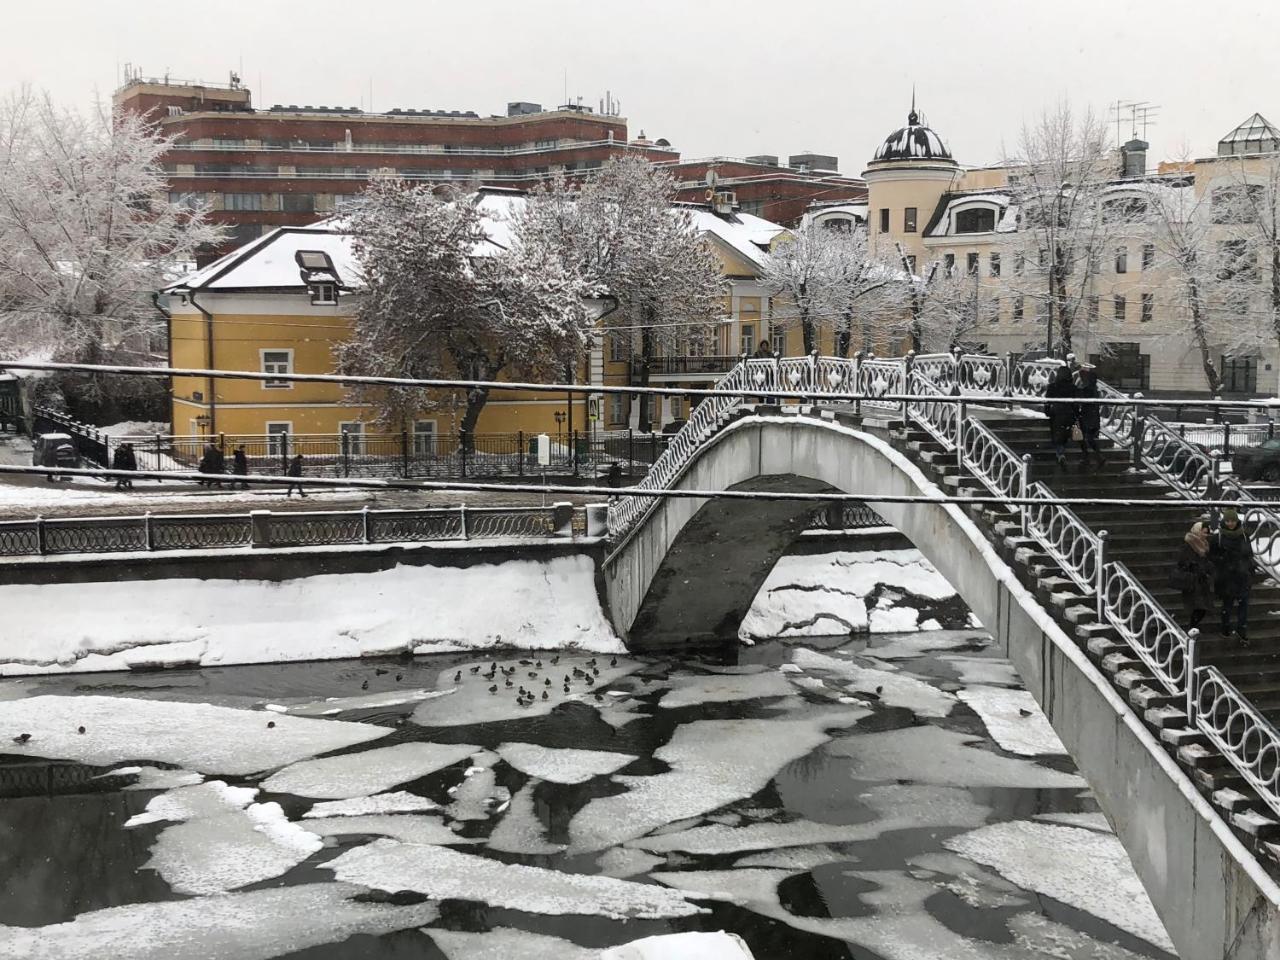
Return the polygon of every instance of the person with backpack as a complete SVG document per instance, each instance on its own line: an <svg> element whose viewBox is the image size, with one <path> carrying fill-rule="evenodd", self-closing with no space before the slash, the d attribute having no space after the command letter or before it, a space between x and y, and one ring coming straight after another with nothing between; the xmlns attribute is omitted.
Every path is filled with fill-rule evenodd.
<svg viewBox="0 0 1280 960"><path fill-rule="evenodd" d="M1221 636L1231 637L1233 622L1235 635L1242 645L1248 646L1247 624L1249 599L1253 576L1253 552L1248 534L1235 508L1229 507L1223 510L1221 525L1212 540L1210 554L1213 566L1215 590L1221 603Z"/></svg>

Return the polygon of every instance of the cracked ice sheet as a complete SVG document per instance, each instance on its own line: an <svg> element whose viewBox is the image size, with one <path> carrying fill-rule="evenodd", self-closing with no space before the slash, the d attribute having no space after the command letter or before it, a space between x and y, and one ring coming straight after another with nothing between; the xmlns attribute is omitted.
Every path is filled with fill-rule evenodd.
<svg viewBox="0 0 1280 960"><path fill-rule="evenodd" d="M439 810L439 805L429 799L404 791L394 791L373 796L323 802L315 804L302 816L305 818L316 818L418 812Z"/></svg>
<svg viewBox="0 0 1280 960"><path fill-rule="evenodd" d="M260 784L264 791L312 798L335 799L350 799L378 793L396 785L417 779L461 761L478 749L472 745L409 742L336 756L303 761L281 770Z"/></svg>
<svg viewBox="0 0 1280 960"><path fill-rule="evenodd" d="M1009 661L997 658L965 657L949 655L944 655L939 658L957 671L959 681L967 685L971 684L992 686L1021 687L1022 682L1015 669Z"/></svg>
<svg viewBox="0 0 1280 960"><path fill-rule="evenodd" d="M597 864L600 873L605 876L624 878L647 873L654 867L665 863L667 858L653 856L642 851L629 849L624 847L614 847L606 851L598 857Z"/></svg>
<svg viewBox="0 0 1280 960"><path fill-rule="evenodd" d="M858 655L883 661L892 661L913 659L932 652L969 648L975 645L988 646L991 641L989 636L969 630L937 630L886 636L883 640L874 637L869 640L865 649L858 651ZM843 654L851 652L843 649L837 652Z"/></svg>
<svg viewBox="0 0 1280 960"><path fill-rule="evenodd" d="M783 767L831 739L826 729L849 727L871 712L854 706L795 719L693 721L678 727L667 744L655 750L652 756L672 766L670 772L647 776L620 776L616 779L628 787L628 793L592 800L572 818L569 828L571 853L597 851L643 835L673 821L708 813L730 802L748 797L762 789Z"/></svg>
<svg viewBox="0 0 1280 960"><path fill-rule="evenodd" d="M151 790L166 790L176 787L195 785L202 782L203 777L199 774L179 769L160 768L152 766L127 766L114 769L98 776L103 777L135 775L135 781L120 789L128 791Z"/></svg>
<svg viewBox="0 0 1280 960"><path fill-rule="evenodd" d="M437 683L438 688L456 687L455 696L420 703L412 715L413 722L421 726L436 727L478 724L546 715L560 703L571 700L595 703L591 693L641 668L642 664L618 656L617 667L609 667L607 655L594 657L559 654L559 663L553 667L549 662L549 654L543 654L544 669L501 660L485 660L441 671ZM540 692L545 689L550 695L547 700L536 699L531 705L521 707L516 702L517 688L522 685ZM500 673L492 680L486 679L485 673L493 662L508 666L516 665L518 669L512 677L513 687L505 688L505 678ZM573 678L572 669L590 669L585 664L593 658L601 671L590 688L579 678ZM570 676L571 688L569 695L563 692L563 677ZM470 667L481 666L480 673L471 674ZM498 686L497 693L489 694L488 687ZM461 672L461 679L455 685L454 676ZM546 686L544 681L550 677L552 686ZM538 675L532 678L527 675L531 672Z"/></svg>
<svg viewBox="0 0 1280 960"><path fill-rule="evenodd" d="M1028 691L981 686L974 686L957 692L957 696L979 715L991 736L1004 751L1027 756L1068 753L1032 695Z"/></svg>
<svg viewBox="0 0 1280 960"><path fill-rule="evenodd" d="M324 864L340 880L387 891L413 890L433 900L456 899L473 900L529 913L595 915L617 919L689 916L704 911L680 895L665 888L606 877L563 873L543 868L500 862L455 851L445 847L405 844L390 840L376 840Z"/></svg>
<svg viewBox="0 0 1280 960"><path fill-rule="evenodd" d="M228 786L225 782L216 780L194 785L179 786L149 799L144 812L134 815L123 825L128 828L147 823L165 821L182 822L201 817L217 816L242 809L251 803L258 791L254 788Z"/></svg>
<svg viewBox="0 0 1280 960"><path fill-rule="evenodd" d="M1102 812L1055 812L1035 815L1034 820L1092 829L1106 833L1114 833L1113 827Z"/></svg>
<svg viewBox="0 0 1280 960"><path fill-rule="evenodd" d="M0 958L7 960L108 960L113 957L134 960L264 960L318 945L341 942L356 934L379 935L432 923L438 916L437 906L428 903L404 906L350 900L363 889L337 882L273 888L219 896L125 905L83 913L69 922L39 927L0 927Z"/></svg>
<svg viewBox="0 0 1280 960"><path fill-rule="evenodd" d="M794 696L795 692L783 675L776 672L761 672L743 675L676 675L670 678L670 688L657 705L668 710L705 703L737 701L749 699Z"/></svg>
<svg viewBox="0 0 1280 960"><path fill-rule="evenodd" d="M534 778L562 784L579 784L598 776L611 774L637 759L635 755L603 751L551 748L525 743L503 743L497 747L497 752L506 763Z"/></svg>
<svg viewBox="0 0 1280 960"><path fill-rule="evenodd" d="M927 725L899 730L865 734L835 741L827 749L831 754L850 758L850 773L857 780L900 780L965 787L990 786L1016 788L1078 788L1088 786L1079 776L1050 769L1032 761L1007 758L967 744L981 742L978 737Z"/></svg>
<svg viewBox="0 0 1280 960"><path fill-rule="evenodd" d="M1014 884L1053 898L1102 919L1171 953L1175 950L1117 837L1082 828L1039 823L1025 820L992 824L944 841L946 848L995 870Z"/></svg>
<svg viewBox="0 0 1280 960"><path fill-rule="evenodd" d="M885 670L860 666L849 661L832 657L804 648L794 650L792 658L794 664L806 671L821 671L829 673L845 682L847 689L858 692L876 694L883 704L908 708L920 716L941 718L949 714L955 702L955 697L922 680Z"/></svg>
<svg viewBox="0 0 1280 960"><path fill-rule="evenodd" d="M843 940L864 947L889 960L1020 960L1042 956L1065 957L1073 955L1059 952L1065 933L1082 949L1078 960L1137 960L1136 955L1048 921L1018 923L1018 944L1006 945L965 938L944 926L925 908L925 900L936 892L937 887L894 871L847 871L847 875L875 883L878 888L862 894L859 899L875 910L869 917L831 919L796 916L783 907L778 897L777 884L798 873L790 870L747 869L724 871L697 871L656 873L651 876L658 881L696 896L733 903L802 931ZM1035 915L1023 914L1011 920L1011 927L1021 918Z"/></svg>
<svg viewBox="0 0 1280 960"><path fill-rule="evenodd" d="M550 855L564 851L564 844L550 843L546 838L546 830L537 815L532 794L538 782L536 779L530 781L514 795L497 826L492 830L487 844L490 849L506 852L530 855Z"/></svg>
<svg viewBox="0 0 1280 960"><path fill-rule="evenodd" d="M429 700L454 694L454 689L431 690L402 690L397 690L351 697L335 697L287 705L280 711L297 716L323 717L354 710L385 708ZM263 708L270 710L278 705L268 704Z"/></svg>
<svg viewBox="0 0 1280 960"><path fill-rule="evenodd" d="M159 873L175 892L191 894L217 894L282 875L323 847L320 837L287 820L278 804L268 802L213 816L200 816L164 829L159 834L146 867Z"/></svg>
<svg viewBox="0 0 1280 960"><path fill-rule="evenodd" d="M370 814L305 820L299 825L320 837L356 835L364 834L388 837L401 842L428 845L469 844L480 843L479 839L462 837L451 830L438 817L409 814L378 815Z"/></svg>
<svg viewBox="0 0 1280 960"><path fill-rule="evenodd" d="M167 763L208 774L245 775L280 767L300 759L384 737L391 731L374 725L291 717L207 704L92 695L78 696L41 695L20 700L0 702L0 728L30 732L33 738L25 744L5 743L4 753L72 760L98 766L143 759ZM76 731L83 724L86 734Z"/></svg>
<svg viewBox="0 0 1280 960"><path fill-rule="evenodd" d="M954 827L971 828L983 824L991 811L989 807L975 803L968 792L953 786L894 785L876 786L857 798L880 814L873 820L858 824L834 825L802 820L783 824L763 822L738 827L715 824L674 833L644 837L626 842L626 846L656 853L679 852L702 855L720 855L756 850L777 851L782 848L817 844L866 841L895 830L932 827Z"/></svg>
<svg viewBox="0 0 1280 960"><path fill-rule="evenodd" d="M516 929L498 927L483 933L463 932L433 928L424 930L448 960L561 960L600 960L600 950L596 948L584 948L566 940Z"/></svg>

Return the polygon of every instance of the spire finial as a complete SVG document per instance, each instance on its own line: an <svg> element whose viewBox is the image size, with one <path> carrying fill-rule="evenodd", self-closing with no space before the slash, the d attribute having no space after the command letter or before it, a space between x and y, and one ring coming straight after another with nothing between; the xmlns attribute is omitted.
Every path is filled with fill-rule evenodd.
<svg viewBox="0 0 1280 960"><path fill-rule="evenodd" d="M919 120L918 114L916 108L916 94L915 85L913 82L912 89L911 109L908 118L908 124L913 126L918 124Z"/></svg>

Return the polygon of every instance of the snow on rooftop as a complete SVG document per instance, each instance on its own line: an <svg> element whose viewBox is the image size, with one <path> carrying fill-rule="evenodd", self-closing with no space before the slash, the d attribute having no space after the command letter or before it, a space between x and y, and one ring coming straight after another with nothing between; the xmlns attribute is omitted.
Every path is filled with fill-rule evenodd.
<svg viewBox="0 0 1280 960"><path fill-rule="evenodd" d="M767 255L766 248L785 228L749 214L733 214L730 218L722 217L707 209L686 207L694 226L700 233L713 235L756 267L763 267Z"/></svg>

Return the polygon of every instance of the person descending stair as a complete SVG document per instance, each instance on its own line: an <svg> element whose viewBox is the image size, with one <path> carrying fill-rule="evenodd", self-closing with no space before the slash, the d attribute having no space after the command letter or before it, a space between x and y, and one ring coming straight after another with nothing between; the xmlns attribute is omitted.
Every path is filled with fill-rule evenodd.
<svg viewBox="0 0 1280 960"><path fill-rule="evenodd" d="M1049 420L1050 439L1059 466L1066 466L1065 450L1076 420L1076 405L1070 400L1077 395L1070 368L1064 365L1058 368L1045 391L1045 398L1067 401L1046 404L1046 414Z"/></svg>
<svg viewBox="0 0 1280 960"><path fill-rule="evenodd" d="M1188 630L1198 627L1213 604L1213 564L1210 558L1210 538L1207 523L1198 520L1186 535L1180 549L1172 584L1181 593Z"/></svg>
<svg viewBox="0 0 1280 960"><path fill-rule="evenodd" d="M1224 637L1231 635L1231 625L1234 613L1235 633L1242 645L1248 645L1247 626L1248 607L1253 573L1253 555L1248 535L1235 508L1228 507L1223 511L1222 522L1212 541L1210 554L1215 574L1215 586L1221 605L1221 632Z"/></svg>
<svg viewBox="0 0 1280 960"><path fill-rule="evenodd" d="M1099 440L1101 429L1101 405L1094 403L1077 404L1076 413L1076 423L1080 431L1079 440L1082 464L1087 467L1090 457L1090 450L1097 466L1101 468L1105 463L1105 458L1100 449ZM1095 369L1090 366L1081 366L1075 381L1076 398L1097 400L1099 396Z"/></svg>

